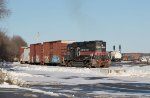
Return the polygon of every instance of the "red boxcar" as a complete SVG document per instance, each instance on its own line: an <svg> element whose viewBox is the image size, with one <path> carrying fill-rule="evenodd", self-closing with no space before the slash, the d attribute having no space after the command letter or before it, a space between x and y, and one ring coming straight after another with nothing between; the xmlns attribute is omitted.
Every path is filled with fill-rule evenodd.
<svg viewBox="0 0 150 98"><path fill-rule="evenodd" d="M43 60L44 64L63 64L64 59L64 55L67 50L67 46L69 42L70 43L73 41L67 41L57 40L59 41L44 42L43 45Z"/></svg>
<svg viewBox="0 0 150 98"><path fill-rule="evenodd" d="M43 45L40 43L36 43L38 44L31 44L30 47L30 63L35 64L43 64L43 47L42 49Z"/></svg>
<svg viewBox="0 0 150 98"><path fill-rule="evenodd" d="M31 64L35 63L36 56L35 53L35 44L30 44L30 62Z"/></svg>
<svg viewBox="0 0 150 98"><path fill-rule="evenodd" d="M40 43L36 44L35 45L35 59L36 57L35 62L37 64L43 64L43 45Z"/></svg>

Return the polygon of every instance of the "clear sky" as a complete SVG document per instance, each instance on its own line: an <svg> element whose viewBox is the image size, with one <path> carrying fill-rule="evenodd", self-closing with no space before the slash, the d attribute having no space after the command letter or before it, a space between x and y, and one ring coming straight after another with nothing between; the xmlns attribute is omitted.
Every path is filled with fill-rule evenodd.
<svg viewBox="0 0 150 98"><path fill-rule="evenodd" d="M9 36L15 35L19 35L23 37L29 44L39 42L57 40L73 40L77 41L92 40L103 40L107 42L107 50L112 50L113 45L116 45L117 50L120 43L121 44L123 52L150 52L150 0L7 0L8 4L7 5L11 12L11 13L7 20L7 29ZM39 31L39 36L37 35Z"/></svg>

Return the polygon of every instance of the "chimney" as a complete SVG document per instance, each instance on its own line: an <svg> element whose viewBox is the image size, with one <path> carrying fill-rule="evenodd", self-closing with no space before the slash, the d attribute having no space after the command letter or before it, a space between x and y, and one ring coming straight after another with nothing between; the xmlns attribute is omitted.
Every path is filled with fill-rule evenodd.
<svg viewBox="0 0 150 98"><path fill-rule="evenodd" d="M115 46L114 44L113 49L115 52Z"/></svg>
<svg viewBox="0 0 150 98"><path fill-rule="evenodd" d="M121 53L121 45L119 45L119 50Z"/></svg>

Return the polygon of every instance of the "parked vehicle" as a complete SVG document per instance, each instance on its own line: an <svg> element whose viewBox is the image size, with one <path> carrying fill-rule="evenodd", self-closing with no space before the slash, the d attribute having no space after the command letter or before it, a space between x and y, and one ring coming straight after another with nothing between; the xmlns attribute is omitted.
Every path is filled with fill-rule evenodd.
<svg viewBox="0 0 150 98"><path fill-rule="evenodd" d="M107 52L106 51L106 42L99 40L95 40L97 41L89 41L79 42L75 42L71 44L69 44L67 48L68 48L67 52L65 56L65 65L68 66L72 66L89 67L96 67L98 68L103 67L101 68L105 67L109 67L110 63L110 60Z"/></svg>
<svg viewBox="0 0 150 98"><path fill-rule="evenodd" d="M21 47L20 50L20 62L21 64L25 63L29 63L30 62L29 59L30 48L28 47Z"/></svg>

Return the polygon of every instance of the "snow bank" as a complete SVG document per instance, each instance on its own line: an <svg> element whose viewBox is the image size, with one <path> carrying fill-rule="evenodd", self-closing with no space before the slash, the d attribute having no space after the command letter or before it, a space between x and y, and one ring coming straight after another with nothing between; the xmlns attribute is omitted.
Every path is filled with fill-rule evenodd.
<svg viewBox="0 0 150 98"><path fill-rule="evenodd" d="M66 67L52 66L44 66L40 65L42 66L37 65L39 66L35 65L28 65L24 66L26 65L22 65L20 66L16 66L12 69L15 70L19 70L30 71L34 71L49 72L58 72L69 73L84 74L100 75L104 75L108 74L108 70L109 72L108 68L102 68L104 69L98 68L81 68L77 67L79 68L75 67Z"/></svg>
<svg viewBox="0 0 150 98"><path fill-rule="evenodd" d="M58 85L69 85L88 84L107 83L138 83L136 82L143 83L149 83L150 79L150 66L145 66L139 67L141 66L136 66L126 65L118 67L100 68L83 68L69 67L49 66L45 66L22 64L18 64L20 65L12 65L14 66L8 69L1 69L3 73L5 73L7 78L5 79L7 80L11 80L12 84L15 84L20 86L23 85L23 87L18 88L20 89L29 90L35 92L41 93L53 96L60 96L60 95L64 96L68 96L69 95L64 95L60 93L54 93L49 91L49 89L46 89L46 91L42 91L44 90L40 88L35 89L29 88L23 88L25 83L26 84L28 85L29 83L34 85L34 83L38 85ZM93 93L98 94L96 93L100 94L101 92L95 91ZM76 88L75 91L81 91L80 89ZM75 93L77 92L72 92L70 89L70 93ZM69 90L64 90L64 92L67 92ZM109 94L106 90L106 94L108 93ZM105 94L104 92L101 93L103 93Z"/></svg>
<svg viewBox="0 0 150 98"><path fill-rule="evenodd" d="M26 65L22 66L16 66L12 69L17 70L31 71L52 72L62 72L73 73L90 74L102 76L106 75L111 76L146 76L150 74L150 66L138 67L140 66L130 67L114 67L99 69L101 68L83 68L67 67L60 67L54 66L56 67L52 66L44 66L28 65L24 66Z"/></svg>
<svg viewBox="0 0 150 98"><path fill-rule="evenodd" d="M141 66L134 66L130 67L126 66L128 67L123 67L119 68L115 67L117 68L113 68L109 69L109 74L107 75L112 76L124 76L139 77L149 77L150 75L150 66L145 66L139 67Z"/></svg>
<svg viewBox="0 0 150 98"><path fill-rule="evenodd" d="M19 86L15 85L11 85L5 82L1 84L0 83L0 88L21 88Z"/></svg>
<svg viewBox="0 0 150 98"><path fill-rule="evenodd" d="M19 64L18 66L15 65L10 69L14 71L12 71L8 70L6 73L8 74L9 80L13 81L13 84L20 85L28 84L27 85L27 86L30 84L42 84L46 83L53 84L65 84L69 85L86 84L91 84L103 82L112 83L121 82L119 81L124 82L129 81L131 82L135 80L143 82L143 81L140 80L141 78L145 80L146 84L150 79L149 77L150 75L150 66L142 66L144 67L136 66L126 65L118 67L102 68L86 68L68 67L50 66L44 66L23 64ZM98 79L93 79L89 77L94 77ZM118 81L113 79L116 78L118 79ZM99 77L105 77L103 78L97 78ZM108 78L105 78L106 77ZM77 82L78 81L80 82Z"/></svg>
<svg viewBox="0 0 150 98"><path fill-rule="evenodd" d="M8 72L7 70L1 69L0 70L0 75L1 73L0 78L4 80L1 82L6 82L10 84L21 86L26 86L29 84L27 82L20 79L16 77L17 76L13 73L15 72Z"/></svg>
<svg viewBox="0 0 150 98"><path fill-rule="evenodd" d="M14 69L15 70L33 71L50 72L57 72L55 73L59 72L68 73L85 74L95 75L102 76L129 76L142 77L146 77L150 75L150 66L142 66L144 67L137 66L125 65L121 67L117 67L103 68L82 68L70 67L66 67L50 66L44 66L28 65L24 65L22 66L15 66Z"/></svg>

